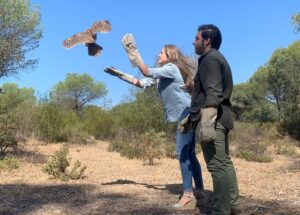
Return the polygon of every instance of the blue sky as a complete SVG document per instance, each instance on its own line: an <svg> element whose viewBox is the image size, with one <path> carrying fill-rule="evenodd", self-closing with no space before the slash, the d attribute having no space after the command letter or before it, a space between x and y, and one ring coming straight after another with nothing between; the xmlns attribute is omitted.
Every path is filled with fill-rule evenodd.
<svg viewBox="0 0 300 215"><path fill-rule="evenodd" d="M106 84L108 91L107 97L111 99L113 105L118 104L129 90L129 85L103 72L104 67L113 66L134 75L140 74L137 69L132 68L121 43L122 36L126 33L132 33L135 37L140 52L145 62L150 66L154 65L155 58L164 44L176 44L186 55L192 55L194 51L193 43L198 25L212 23L219 27L223 36L223 42L220 50L226 57L232 69L235 84L245 82L252 76L257 69L268 61L275 49L284 48L298 39L300 35L293 32L294 27L291 23L291 15L300 12L300 0L234 0L212 1L190 0L183 1L175 0L153 0L149 1L133 0L86 0L82 1L66 0L32 0L32 5L39 4L41 9L42 21L44 28L44 36L40 42L40 46L32 54L39 58L39 66L33 71L20 72L17 77L3 78L0 83L11 82L17 83L19 87L31 87L35 89L38 95L46 95L54 85L66 78L67 73L76 73L80 74L87 73L95 79ZM95 20L110 20L113 30L107 34L98 34L98 43L104 48L103 52L99 57L93 58L88 56L86 47L82 45L69 50L62 49L62 41L75 33L80 32L91 26Z"/></svg>

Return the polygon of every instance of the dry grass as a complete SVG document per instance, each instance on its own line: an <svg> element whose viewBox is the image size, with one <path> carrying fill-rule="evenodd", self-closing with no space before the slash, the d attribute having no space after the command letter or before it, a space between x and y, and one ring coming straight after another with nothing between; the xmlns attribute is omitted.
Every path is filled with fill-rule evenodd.
<svg viewBox="0 0 300 215"><path fill-rule="evenodd" d="M108 143L102 141L92 145L74 145L69 149L73 162L79 160L88 167L85 172L86 177L80 180L65 182L48 179L48 175L41 171L46 162L46 158L60 148L61 144L46 144L30 141L25 148L26 152L23 156L20 168L9 171L1 171L0 194L0 214L37 214L42 215L51 214L199 214L198 210L179 212L172 210L170 206L177 201L177 194L181 194L181 177L177 160L167 158L156 161L155 166L145 166L141 160L129 160L114 152L107 152ZM258 163L250 162L240 159L233 159L237 172L241 196L241 204L244 214L300 214L300 171L290 170L290 166L297 160L277 155L272 163ZM205 167L202 154L197 154L202 165L205 187L208 194L212 189L211 178ZM207 207L199 207L202 212L211 210Z"/></svg>

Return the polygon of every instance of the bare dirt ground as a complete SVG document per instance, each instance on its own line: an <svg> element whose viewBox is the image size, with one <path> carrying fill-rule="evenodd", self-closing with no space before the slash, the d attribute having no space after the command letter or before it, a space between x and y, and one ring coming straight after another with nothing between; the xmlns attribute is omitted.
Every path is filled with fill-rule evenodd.
<svg viewBox="0 0 300 215"><path fill-rule="evenodd" d="M197 203L197 210L183 211L175 211L170 206L178 201L178 196L181 192L181 177L177 160L169 159L156 160L155 166L145 166L141 160L129 160L116 153L107 151L108 143L104 142L98 142L94 145L74 145L69 149L73 162L79 160L88 167L85 172L85 178L76 181L62 182L58 180L49 180L48 175L42 172L42 168L50 155L60 148L61 144L46 144L33 141L26 144L20 168L9 171L0 171L0 214L36 214L40 215L65 214L167 214L205 214L210 212L210 204L203 205L201 201ZM285 215L300 214L300 172L292 168L296 160L278 156L270 163L256 163L234 158L233 159L237 172L240 190L242 214L249 215L263 214L267 215L280 214ZM198 154L202 167L205 186L207 196L211 196L212 182L203 160L202 154Z"/></svg>

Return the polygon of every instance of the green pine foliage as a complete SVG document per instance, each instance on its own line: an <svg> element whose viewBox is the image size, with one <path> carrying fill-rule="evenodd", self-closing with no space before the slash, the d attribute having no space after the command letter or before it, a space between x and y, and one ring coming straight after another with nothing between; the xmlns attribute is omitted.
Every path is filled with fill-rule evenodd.
<svg viewBox="0 0 300 215"><path fill-rule="evenodd" d="M282 48L275 50L267 64L259 68L250 79L247 83L235 85L232 97L233 109L236 114L236 120L247 122L260 122L264 123L273 122L279 123L279 131L290 136L295 139L300 140L300 65L300 41L296 41L286 48Z"/></svg>
<svg viewBox="0 0 300 215"><path fill-rule="evenodd" d="M39 42L42 37L42 29L40 15L40 8L36 6L32 6L29 0L0 0L0 48L0 77L15 75L19 72L23 70L34 68L38 64L38 59L30 58L32 55L32 51L39 46Z"/></svg>

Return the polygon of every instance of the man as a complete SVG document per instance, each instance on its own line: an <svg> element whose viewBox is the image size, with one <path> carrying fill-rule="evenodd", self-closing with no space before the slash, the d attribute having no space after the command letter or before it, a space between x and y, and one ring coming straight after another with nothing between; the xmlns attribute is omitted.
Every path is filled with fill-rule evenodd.
<svg viewBox="0 0 300 215"><path fill-rule="evenodd" d="M210 24L200 26L193 44L195 48L195 53L199 55L198 64L198 69L194 81L194 87L192 95L190 119L197 134L198 142L200 142L208 170L211 174L213 182L213 215L227 215L240 213L239 204L239 194L235 170L229 154L228 131L233 128L233 116L231 110L231 106L230 99L233 87L231 70L225 58L218 50L222 41L221 31L215 26Z"/></svg>

